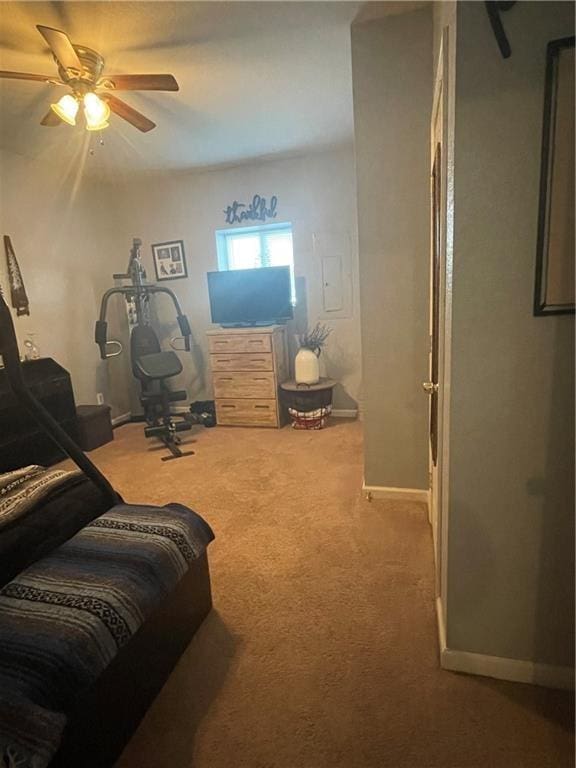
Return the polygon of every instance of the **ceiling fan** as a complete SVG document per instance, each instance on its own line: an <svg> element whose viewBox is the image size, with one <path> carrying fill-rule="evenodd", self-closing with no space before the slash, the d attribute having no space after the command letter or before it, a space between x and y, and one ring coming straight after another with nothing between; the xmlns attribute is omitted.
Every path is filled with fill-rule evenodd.
<svg viewBox="0 0 576 768"><path fill-rule="evenodd" d="M147 74L103 75L104 59L99 53L87 47L73 44L64 32L37 24L37 29L49 45L58 68L58 77L0 70L0 78L36 81L67 87L73 92L63 95L58 102L50 105L50 109L41 122L42 126L55 127L65 123L75 125L79 107L83 104L86 130L94 131L109 127L108 118L112 112L128 122L142 132L147 132L156 127L155 123L114 95L114 91L144 90L149 91L179 91L179 85L172 74Z"/></svg>

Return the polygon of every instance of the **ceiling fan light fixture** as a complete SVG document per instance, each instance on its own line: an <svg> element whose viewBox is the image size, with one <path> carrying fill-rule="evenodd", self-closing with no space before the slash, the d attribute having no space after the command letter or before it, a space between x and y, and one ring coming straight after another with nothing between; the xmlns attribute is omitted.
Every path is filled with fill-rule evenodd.
<svg viewBox="0 0 576 768"><path fill-rule="evenodd" d="M12 71L0 70L0 81L6 79L39 82L68 87L71 91L54 103L40 121L40 125L46 127L56 127L64 123L75 126L81 103L84 110L84 127L92 132L107 128L110 111L144 134L157 127L155 123L137 110L115 96L113 92L122 91L162 91L175 92L179 90L178 82L172 74L122 74L104 75L104 59L100 53L84 46L74 44L64 31L38 24L37 29L49 47L58 69L58 76ZM98 90L104 98L98 96Z"/></svg>
<svg viewBox="0 0 576 768"><path fill-rule="evenodd" d="M101 122L94 124L89 124L87 120L86 129L86 130L91 131L97 131L102 130L108 127L109 127L109 123L105 120Z"/></svg>
<svg viewBox="0 0 576 768"><path fill-rule="evenodd" d="M84 113L86 121L86 129L92 131L101 130L108 127L109 123L107 122L110 115L110 108L106 101L102 100L94 92L87 92L84 96Z"/></svg>
<svg viewBox="0 0 576 768"><path fill-rule="evenodd" d="M63 95L58 102L50 105L53 112L63 121L73 126L76 124L76 117L79 107L77 99L70 94Z"/></svg>

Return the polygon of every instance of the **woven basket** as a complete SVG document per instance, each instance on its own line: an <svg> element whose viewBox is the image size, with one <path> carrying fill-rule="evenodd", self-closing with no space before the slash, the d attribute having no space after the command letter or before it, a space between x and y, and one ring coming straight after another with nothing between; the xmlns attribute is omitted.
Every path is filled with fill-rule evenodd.
<svg viewBox="0 0 576 768"><path fill-rule="evenodd" d="M287 408L292 420L292 426L294 429L309 430L317 430L322 429L325 425L326 419L330 414L332 410L332 405L328 405L316 409L312 411L300 411L293 408Z"/></svg>

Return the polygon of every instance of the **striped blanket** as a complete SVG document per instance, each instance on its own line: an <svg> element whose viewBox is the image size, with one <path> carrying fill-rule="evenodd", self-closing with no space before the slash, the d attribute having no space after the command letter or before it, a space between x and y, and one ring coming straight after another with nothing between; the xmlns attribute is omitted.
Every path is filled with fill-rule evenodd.
<svg viewBox="0 0 576 768"><path fill-rule="evenodd" d="M83 475L79 470L71 471L47 469L37 465L32 465L0 475L0 530L23 516L55 489L74 483Z"/></svg>
<svg viewBox="0 0 576 768"><path fill-rule="evenodd" d="M68 541L18 575L0 591L0 766L10 768L45 768L57 750L66 721L66 714L77 695L91 685L185 573L191 560L200 556L214 536L208 524L192 511L180 505L171 504L164 507L118 505L90 523Z"/></svg>

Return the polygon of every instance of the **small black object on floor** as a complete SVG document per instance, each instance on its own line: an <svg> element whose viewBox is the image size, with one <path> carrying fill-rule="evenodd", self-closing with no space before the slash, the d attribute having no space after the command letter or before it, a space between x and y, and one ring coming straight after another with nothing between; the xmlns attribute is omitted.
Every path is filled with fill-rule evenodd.
<svg viewBox="0 0 576 768"><path fill-rule="evenodd" d="M76 407L78 431L78 439L80 447L85 451L90 451L107 443L114 439L110 414L110 406L104 404L102 405L80 405Z"/></svg>
<svg viewBox="0 0 576 768"><path fill-rule="evenodd" d="M191 420L195 423L201 424L206 427L212 427L216 426L216 413L214 400L209 400L207 401L196 401L190 405Z"/></svg>

